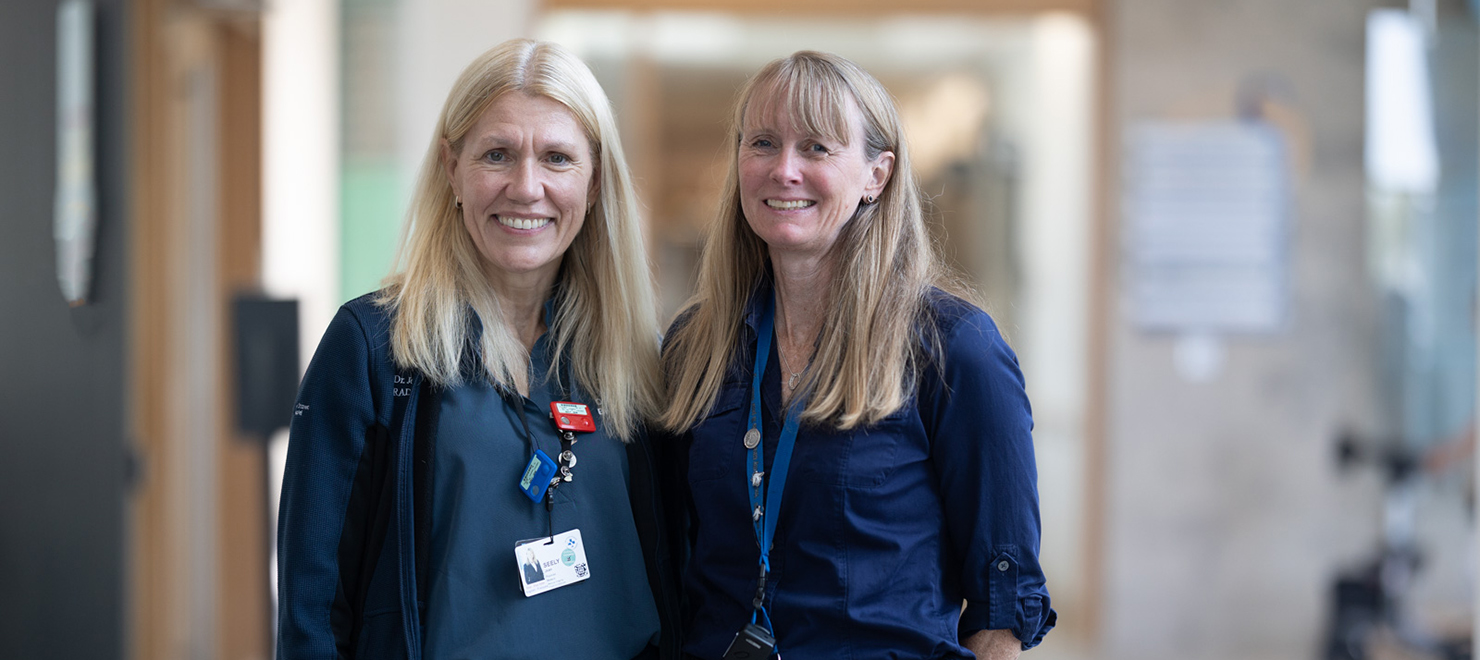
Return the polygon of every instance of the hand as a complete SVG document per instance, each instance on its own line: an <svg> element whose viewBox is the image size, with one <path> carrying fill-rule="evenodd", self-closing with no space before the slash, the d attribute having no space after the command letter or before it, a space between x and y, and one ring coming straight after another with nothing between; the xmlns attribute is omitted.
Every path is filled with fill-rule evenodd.
<svg viewBox="0 0 1480 660"><path fill-rule="evenodd" d="M1019 657L1021 650L1021 643L1010 630L1001 629L997 630L980 630L964 640L963 644L981 660L1014 660Z"/></svg>

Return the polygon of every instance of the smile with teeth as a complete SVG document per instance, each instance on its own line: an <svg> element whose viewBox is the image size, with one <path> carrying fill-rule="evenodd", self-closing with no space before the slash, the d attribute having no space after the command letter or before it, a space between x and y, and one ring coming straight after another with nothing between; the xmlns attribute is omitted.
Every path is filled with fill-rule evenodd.
<svg viewBox="0 0 1480 660"><path fill-rule="evenodd" d="M552 220L549 218L512 218L496 215L495 217L501 225L509 228L527 230L537 229L549 224Z"/></svg>
<svg viewBox="0 0 1480 660"><path fill-rule="evenodd" d="M782 210L792 210L806 208L815 204L816 202L812 200L795 200L787 201L771 199L766 199L765 204L770 208Z"/></svg>

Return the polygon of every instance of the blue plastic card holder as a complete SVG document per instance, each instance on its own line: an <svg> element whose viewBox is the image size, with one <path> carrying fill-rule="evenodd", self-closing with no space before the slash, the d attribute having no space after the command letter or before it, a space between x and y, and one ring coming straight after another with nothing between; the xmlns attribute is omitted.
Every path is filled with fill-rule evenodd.
<svg viewBox="0 0 1480 660"><path fill-rule="evenodd" d="M533 501L537 503L543 499L557 468L557 463L541 450L536 449L525 470L519 484L520 490Z"/></svg>

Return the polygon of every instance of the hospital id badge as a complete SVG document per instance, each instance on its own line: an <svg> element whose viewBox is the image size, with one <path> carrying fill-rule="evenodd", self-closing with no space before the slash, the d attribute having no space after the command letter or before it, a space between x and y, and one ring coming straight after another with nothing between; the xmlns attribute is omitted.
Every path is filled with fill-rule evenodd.
<svg viewBox="0 0 1480 660"><path fill-rule="evenodd" d="M522 590L526 598L587 579L590 575L580 531L574 529L554 536L518 543L515 548L516 562Z"/></svg>

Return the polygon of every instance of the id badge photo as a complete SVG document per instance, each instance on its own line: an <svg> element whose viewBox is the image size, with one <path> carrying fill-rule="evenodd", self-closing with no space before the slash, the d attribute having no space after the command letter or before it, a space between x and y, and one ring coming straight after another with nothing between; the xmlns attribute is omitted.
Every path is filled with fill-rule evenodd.
<svg viewBox="0 0 1480 660"><path fill-rule="evenodd" d="M526 598L585 580L590 577L590 571L579 529L574 529L554 536L536 539L516 544L515 556L521 588Z"/></svg>

